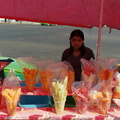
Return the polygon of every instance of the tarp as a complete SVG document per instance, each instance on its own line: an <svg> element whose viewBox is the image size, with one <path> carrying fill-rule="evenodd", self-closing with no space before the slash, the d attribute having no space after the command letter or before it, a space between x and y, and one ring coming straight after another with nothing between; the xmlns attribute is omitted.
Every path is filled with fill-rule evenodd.
<svg viewBox="0 0 120 120"><path fill-rule="evenodd" d="M81 27L86 27L90 28L94 26L97 27L99 27L100 17L101 0L0 0L0 18L4 18L22 20L26 21L41 22L52 23L62 25L67 25ZM109 27L113 28L120 29L120 0L104 0L103 11L103 18L102 25L106 25Z"/></svg>

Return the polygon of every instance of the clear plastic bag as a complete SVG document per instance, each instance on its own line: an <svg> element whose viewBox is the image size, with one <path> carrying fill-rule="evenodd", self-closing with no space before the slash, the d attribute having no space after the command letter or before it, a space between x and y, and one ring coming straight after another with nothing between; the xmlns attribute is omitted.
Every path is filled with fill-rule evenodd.
<svg viewBox="0 0 120 120"><path fill-rule="evenodd" d="M75 74L74 70L72 66L69 62L64 62L68 67L68 79L67 88L68 92L72 92L72 88L71 90L74 80L75 82Z"/></svg>
<svg viewBox="0 0 120 120"><path fill-rule="evenodd" d="M54 101L55 105L55 109L57 114L63 113L66 100L67 95L67 91L68 75L68 65L63 62L58 62L60 63L56 63L49 65L48 66L46 69L46 78L49 84L50 91Z"/></svg>
<svg viewBox="0 0 120 120"><path fill-rule="evenodd" d="M17 60L18 62L21 66L22 67L25 80L26 86L28 91L33 91L35 86L35 85L38 81L39 73L38 75L39 71L39 68L37 64L37 61L32 57L18 57Z"/></svg>
<svg viewBox="0 0 120 120"><path fill-rule="evenodd" d="M107 81L111 83L113 79L115 74L117 71L117 66L118 62L117 58L101 58L103 59L99 59L98 63L99 67L98 78L99 76L99 81L107 80Z"/></svg>
<svg viewBox="0 0 120 120"><path fill-rule="evenodd" d="M8 74L6 78L4 80L2 88L2 95L3 97L2 102L4 105L4 100L6 102L8 114L10 115L14 115L16 113L17 105L18 102L20 97L21 93L20 81L19 80L15 75L12 69Z"/></svg>
<svg viewBox="0 0 120 120"><path fill-rule="evenodd" d="M89 105L90 110L93 110L91 111L96 112L102 114L107 114L109 107L110 109L112 94L112 90L109 86L109 83L107 81L104 81L100 82L93 87L89 92L90 101L88 107Z"/></svg>
<svg viewBox="0 0 120 120"><path fill-rule="evenodd" d="M46 71L47 66L55 63L55 61L53 60L45 60L43 61L37 61L38 66L39 64L40 72L40 78L39 83L40 81L42 85L42 89L47 92L49 92L49 84L46 78L46 74L47 70Z"/></svg>
<svg viewBox="0 0 120 120"><path fill-rule="evenodd" d="M68 65L63 62L58 62L60 63L55 63L47 66L46 70L47 72L46 71L47 80L50 86L51 86L51 83L54 82L59 81L60 82L64 81L65 77L68 76Z"/></svg>
<svg viewBox="0 0 120 120"><path fill-rule="evenodd" d="M89 90L91 86L90 84L85 85L84 82L85 81L81 81L79 84L79 85L76 86L76 83L73 87L72 85L72 95L76 103L76 112L79 114L83 114L87 111L88 107L89 99Z"/></svg>
<svg viewBox="0 0 120 120"><path fill-rule="evenodd" d="M82 80L83 80L85 84L91 84L95 85L97 82L97 72L98 70L97 61L93 60L89 60L89 61L84 59L84 58L81 59L82 69Z"/></svg>

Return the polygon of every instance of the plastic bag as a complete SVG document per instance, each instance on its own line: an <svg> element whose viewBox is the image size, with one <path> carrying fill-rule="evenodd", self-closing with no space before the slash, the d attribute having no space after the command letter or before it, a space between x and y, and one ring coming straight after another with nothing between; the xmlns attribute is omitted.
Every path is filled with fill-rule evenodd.
<svg viewBox="0 0 120 120"><path fill-rule="evenodd" d="M98 64L100 69L105 66L107 69L117 69L118 63L118 59L116 58L102 57L104 58L100 58L96 61L98 61Z"/></svg>
<svg viewBox="0 0 120 120"><path fill-rule="evenodd" d="M63 62L59 62L59 63L52 64L47 67L46 70L47 71L46 74L46 78L49 84L51 94L53 98L55 105L55 109L57 114L62 113L63 113L66 100L67 94L67 90L68 74L68 65Z"/></svg>
<svg viewBox="0 0 120 120"><path fill-rule="evenodd" d="M54 82L58 82L56 81L60 82L64 81L65 77L68 76L68 65L63 62L58 62L60 63L55 63L47 66L46 71L47 71L46 74L46 78L50 86L51 86L51 83Z"/></svg>
<svg viewBox="0 0 120 120"><path fill-rule="evenodd" d="M38 77L39 69L39 68L36 61L33 57L18 57L17 60L19 64L20 64L23 69L23 72L25 80L26 86L28 91L33 91L35 86L35 84L38 80L39 75Z"/></svg>
<svg viewBox="0 0 120 120"><path fill-rule="evenodd" d="M91 86L90 84L85 85L84 82L85 81L81 81L78 86L72 86L72 95L75 100L76 104L76 112L79 114L83 114L87 111L89 100L89 90Z"/></svg>
<svg viewBox="0 0 120 120"><path fill-rule="evenodd" d="M55 61L53 60L45 60L43 61L37 61L38 66L39 64L40 72L40 81L42 85L42 89L45 91L49 92L49 84L46 78L46 74L47 70L46 71L47 66L55 63Z"/></svg>
<svg viewBox="0 0 120 120"><path fill-rule="evenodd" d="M3 69L12 62L14 62L14 60L13 60L9 58L10 59L4 59L0 60L0 71Z"/></svg>
<svg viewBox="0 0 120 120"><path fill-rule="evenodd" d="M83 80L85 84L93 84L93 85L97 83L97 72L98 70L97 61L93 60L89 60L89 61L84 59L84 58L81 59L82 69L82 80Z"/></svg>
<svg viewBox="0 0 120 120"><path fill-rule="evenodd" d="M66 78L62 81L56 81L52 82L50 90L52 96L55 104L55 110L57 114L59 114L63 113L65 105L67 94L67 87L68 77L64 77Z"/></svg>
<svg viewBox="0 0 120 120"><path fill-rule="evenodd" d="M14 115L16 112L18 100L19 100L21 93L20 81L19 80L15 75L13 72L13 70L11 70L8 74L6 78L4 80L2 88L2 93L3 99L2 103L4 103L4 99L5 101L7 106L7 110L9 115Z"/></svg>
<svg viewBox="0 0 120 120"><path fill-rule="evenodd" d="M108 83L111 85L112 88L112 83L114 76L117 72L117 68L118 60L117 58L103 58L98 60L98 64L99 68L98 75L99 80L98 81L100 82L104 80L109 82Z"/></svg>
<svg viewBox="0 0 120 120"><path fill-rule="evenodd" d="M107 114L109 107L110 109L112 94L112 90L109 86L108 82L104 81L103 81L99 83L94 86L89 92L90 101L89 104L89 109L94 112L96 112L102 114Z"/></svg>
<svg viewBox="0 0 120 120"><path fill-rule="evenodd" d="M116 82L115 80L115 84L113 90L113 96L112 97L116 99L120 99L120 73L118 72L117 71L115 78Z"/></svg>
<svg viewBox="0 0 120 120"><path fill-rule="evenodd" d="M67 91L70 92L71 92L71 88L74 81L74 72L73 67L69 64L71 63L65 62L58 62L60 63L56 63L49 65L48 66L46 69L46 74L47 78L46 78L49 84L50 83L52 82L50 81L59 81L59 82L64 80L67 75L68 79L67 86Z"/></svg>
<svg viewBox="0 0 120 120"><path fill-rule="evenodd" d="M51 60L53 59L49 60L37 61L38 66L39 64L40 70L41 71L45 70L48 65L56 63L55 60Z"/></svg>
<svg viewBox="0 0 120 120"><path fill-rule="evenodd" d="M75 82L75 74L74 70L72 66L69 62L62 62L65 63L68 67L68 79L67 88L68 92L72 92L72 88L71 90L74 80Z"/></svg>

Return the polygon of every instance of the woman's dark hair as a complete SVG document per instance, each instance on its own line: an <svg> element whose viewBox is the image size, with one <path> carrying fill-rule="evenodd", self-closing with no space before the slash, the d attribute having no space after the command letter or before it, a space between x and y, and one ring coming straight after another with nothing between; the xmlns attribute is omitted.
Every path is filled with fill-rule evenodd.
<svg viewBox="0 0 120 120"><path fill-rule="evenodd" d="M77 29L77 30L72 31L70 35L70 39L74 37L75 36L77 36L83 39L84 41L84 35L82 31Z"/></svg>
<svg viewBox="0 0 120 120"><path fill-rule="evenodd" d="M72 31L70 35L70 39L74 37L75 36L77 36L83 39L84 41L84 35L82 31L77 29L77 30ZM81 53L81 55L82 57L85 53L85 49L84 42L81 47L79 49ZM72 54L73 52L73 48L70 41L70 49L69 54Z"/></svg>

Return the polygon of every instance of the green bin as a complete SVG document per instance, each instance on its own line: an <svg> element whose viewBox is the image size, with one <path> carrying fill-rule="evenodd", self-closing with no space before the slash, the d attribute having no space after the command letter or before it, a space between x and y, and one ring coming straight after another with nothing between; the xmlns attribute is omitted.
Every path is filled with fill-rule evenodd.
<svg viewBox="0 0 120 120"><path fill-rule="evenodd" d="M66 100L65 107L76 107L76 104L74 98L71 96L67 96ZM53 97L51 95L50 98L50 106L53 107L55 106L54 103Z"/></svg>

